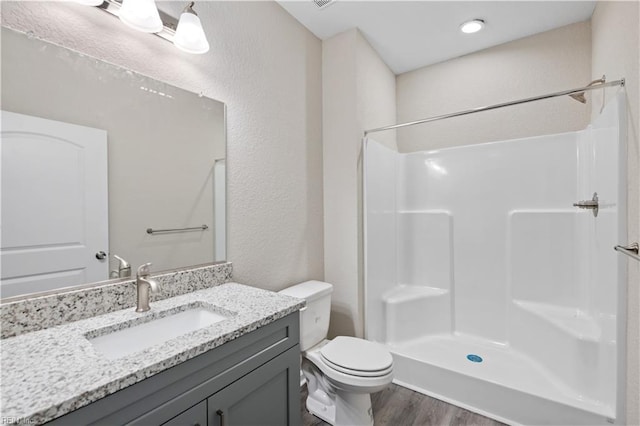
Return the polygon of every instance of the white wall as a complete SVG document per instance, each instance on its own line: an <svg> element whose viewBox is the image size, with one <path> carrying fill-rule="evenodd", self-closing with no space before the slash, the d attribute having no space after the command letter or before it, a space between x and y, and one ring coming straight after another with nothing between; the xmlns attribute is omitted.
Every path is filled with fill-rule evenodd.
<svg viewBox="0 0 640 426"><path fill-rule="evenodd" d="M589 22L582 22L528 37L403 74L397 76L397 117L399 123L553 92L586 85L591 79L591 35ZM590 107L565 97L464 116L398 130L398 148L403 152L518 138L583 129L589 123Z"/></svg>
<svg viewBox="0 0 640 426"><path fill-rule="evenodd" d="M357 29L353 29L337 35L323 42L323 125L325 245L325 280L334 285L330 331L330 335L363 335L362 288L363 266L361 183L361 143L364 130L376 126L381 122L392 123L395 119L395 76ZM379 140L391 146L395 146L395 135L389 134Z"/></svg>
<svg viewBox="0 0 640 426"><path fill-rule="evenodd" d="M130 30L120 22L95 8L85 7L69 2L2 2L2 25L25 32L32 31L35 36L141 73L162 81L227 103L228 236L228 259L234 263L234 279L243 283L276 290L305 279L323 279L322 155L321 100L321 42L274 2L198 2L197 10L206 30L212 50L200 56L183 53L160 38ZM184 2L167 2L175 11L184 7Z"/></svg>
<svg viewBox="0 0 640 426"><path fill-rule="evenodd" d="M640 84L639 79L640 11L639 2L609 1L599 1L596 6L592 19L592 67L593 75L605 74L609 80L624 77L626 81L627 107L628 113L627 146L627 223L628 235L627 240L619 243L640 241ZM628 260L628 290L626 303L627 313L627 377L626 425L640 425L640 286L640 263ZM602 93L595 91L592 96L593 116L598 114L603 101ZM605 101L610 99L617 89L607 89Z"/></svg>

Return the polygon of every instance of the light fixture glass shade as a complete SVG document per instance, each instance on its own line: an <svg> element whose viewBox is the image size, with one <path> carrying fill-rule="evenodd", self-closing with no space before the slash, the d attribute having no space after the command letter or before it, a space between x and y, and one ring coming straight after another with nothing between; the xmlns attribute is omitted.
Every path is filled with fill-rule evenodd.
<svg viewBox="0 0 640 426"><path fill-rule="evenodd" d="M154 33L160 32L163 28L163 24L160 18L159 13L154 0L123 0L119 13L119 17L121 21L132 28L143 32Z"/></svg>
<svg viewBox="0 0 640 426"><path fill-rule="evenodd" d="M185 12L181 14L174 37L174 45L185 52L196 54L201 54L206 53L209 49L209 44L198 16L192 13Z"/></svg>
<svg viewBox="0 0 640 426"><path fill-rule="evenodd" d="M103 0L74 0L75 2L83 5L92 6L99 6L105 1Z"/></svg>

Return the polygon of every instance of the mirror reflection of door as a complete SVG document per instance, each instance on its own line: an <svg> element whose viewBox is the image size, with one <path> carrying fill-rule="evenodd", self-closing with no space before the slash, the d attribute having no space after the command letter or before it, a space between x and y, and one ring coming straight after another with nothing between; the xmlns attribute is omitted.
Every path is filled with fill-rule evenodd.
<svg viewBox="0 0 640 426"><path fill-rule="evenodd" d="M2 297L48 290L102 280L108 276L108 257L100 254L108 252L107 132L103 130L2 111L1 164L1 243L0 256L1 274L0 293Z"/></svg>

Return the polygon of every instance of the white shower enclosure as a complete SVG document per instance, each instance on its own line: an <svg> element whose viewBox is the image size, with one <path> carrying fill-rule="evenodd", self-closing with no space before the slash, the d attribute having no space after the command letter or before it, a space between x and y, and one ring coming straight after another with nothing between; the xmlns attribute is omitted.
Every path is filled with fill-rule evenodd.
<svg viewBox="0 0 640 426"><path fill-rule="evenodd" d="M626 238L624 96L621 92L585 130L567 133L401 154L369 138L365 141L364 164L365 276L365 326L367 339L386 344L394 355L396 383L511 424L606 424L623 423L625 330L625 263L612 247ZM575 202L591 200L597 192L599 211L574 207Z"/></svg>

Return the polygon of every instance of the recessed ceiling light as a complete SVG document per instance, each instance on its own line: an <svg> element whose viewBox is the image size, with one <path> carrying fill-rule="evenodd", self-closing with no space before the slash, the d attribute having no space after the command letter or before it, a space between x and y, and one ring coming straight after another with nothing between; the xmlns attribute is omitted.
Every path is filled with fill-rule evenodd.
<svg viewBox="0 0 640 426"><path fill-rule="evenodd" d="M471 20L464 23L460 26L460 30L464 33L470 34L471 33L475 33L483 29L485 25L485 24L484 20L478 19L473 19L475 20Z"/></svg>

